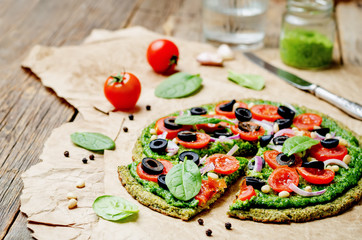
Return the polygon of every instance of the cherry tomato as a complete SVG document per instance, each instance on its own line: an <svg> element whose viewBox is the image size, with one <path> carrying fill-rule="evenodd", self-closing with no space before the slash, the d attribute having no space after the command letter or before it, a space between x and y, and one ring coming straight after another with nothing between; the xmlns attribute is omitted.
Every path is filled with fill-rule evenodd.
<svg viewBox="0 0 362 240"><path fill-rule="evenodd" d="M139 98L141 91L141 85L137 77L131 73L124 72L116 76L111 76L106 79L104 86L104 92L105 96L110 103L114 106L116 110L125 110L133 108L136 104Z"/></svg>
<svg viewBox="0 0 362 240"><path fill-rule="evenodd" d="M200 124L196 125L196 128L199 129L203 129L205 132L210 133L214 132L219 129L225 127L229 125L229 124L225 122L221 122L217 124ZM225 116L219 115L201 115L205 117L206 117L222 119L225 119Z"/></svg>
<svg viewBox="0 0 362 240"><path fill-rule="evenodd" d="M276 159L277 155L282 153L276 150L268 150L266 151L265 151L263 155L264 155L264 159L267 163L272 169L276 169L278 167L283 166L278 163L277 163ZM295 163L291 166L290 167L292 168L299 167L302 165L303 161L298 155L294 154L295 159Z"/></svg>
<svg viewBox="0 0 362 240"><path fill-rule="evenodd" d="M320 184L328 184L333 181L335 175L334 171L327 169L322 170L315 168L298 167L297 170L300 175L308 182L310 183L319 185Z"/></svg>
<svg viewBox="0 0 362 240"><path fill-rule="evenodd" d="M322 117L318 115L311 113L306 113L299 115L293 119L293 125L302 130L313 130L314 126L320 126L322 122Z"/></svg>
<svg viewBox="0 0 362 240"><path fill-rule="evenodd" d="M199 201L198 205L201 206L205 204L210 199L221 189L223 189L227 187L226 183L225 183L224 179L214 179L209 177L208 180L202 180L202 183L200 191L195 197L195 199Z"/></svg>
<svg viewBox="0 0 362 240"><path fill-rule="evenodd" d="M251 197L256 196L256 193L254 189L251 185L247 186L246 186L242 189L240 189L240 194L239 192L238 200L244 201L247 200L251 199Z"/></svg>
<svg viewBox="0 0 362 240"><path fill-rule="evenodd" d="M270 186L274 191L279 192L283 191L292 192L292 191L289 187L290 183L294 183L297 187L299 183L299 176L295 169L291 168L287 166L281 166L277 168L276 168L269 177L268 182Z"/></svg>
<svg viewBox="0 0 362 240"><path fill-rule="evenodd" d="M148 62L156 73L171 73L174 69L177 64L179 53L177 46L171 41L166 39L160 39L153 41L149 46L147 50L147 58Z"/></svg>
<svg viewBox="0 0 362 240"><path fill-rule="evenodd" d="M259 130L255 131L248 132L246 131L241 130L238 126L239 125L232 125L231 127L231 131L235 134L239 134L241 139L249 141L253 141L258 140L259 137L264 135L265 131L265 129L264 128L260 126ZM247 122L252 125L258 126L258 124L251 122Z"/></svg>
<svg viewBox="0 0 362 240"><path fill-rule="evenodd" d="M166 128L164 124L164 120L167 118L171 118L175 119L177 117L171 116L173 117L170 116L161 118L159 120L158 119L155 126L157 134L159 135L163 133L163 132L167 132L166 140L167 139L172 139L176 137L177 137L177 133L184 130L190 130L192 126L187 125L183 125L181 128L177 129L170 129Z"/></svg>
<svg viewBox="0 0 362 240"><path fill-rule="evenodd" d="M235 116L235 112L233 111L229 111L231 112L221 110L220 107L222 105L229 102L230 101L225 101L221 103L216 106L215 109L216 114L226 116L226 117L231 119L236 118ZM241 102L237 102L233 105L235 106L236 105L239 107L244 108L248 108L248 105L245 103Z"/></svg>
<svg viewBox="0 0 362 240"><path fill-rule="evenodd" d="M343 160L344 156L348 154L348 151L346 147L342 145L339 144L337 147L328 149L329 148L324 148L319 142L319 144L312 146L310 150L310 156L320 161L324 161L330 159L336 159Z"/></svg>
<svg viewBox="0 0 362 240"><path fill-rule="evenodd" d="M282 118L277 112L278 107L271 105L254 105L250 110L254 119L259 120L265 120L273 122L278 119L280 119Z"/></svg>
<svg viewBox="0 0 362 240"><path fill-rule="evenodd" d="M224 174L229 174L233 173L239 169L240 165L239 161L235 158L235 157L224 154L214 154L212 155L206 159L206 164L210 164L213 163L215 167L214 171L217 173Z"/></svg>
<svg viewBox="0 0 362 240"><path fill-rule="evenodd" d="M136 169L138 176L142 179L155 182L157 183L157 179L159 175L163 174L167 174L173 166L174 165L170 162L166 160L162 159L156 159L159 161L163 164L164 168L163 172L160 174L156 175L152 175L145 172L142 168L142 162L141 162L137 165L137 169Z"/></svg>
<svg viewBox="0 0 362 240"><path fill-rule="evenodd" d="M196 135L196 141L188 142L180 140L178 137L176 138L178 143L185 147L185 148L198 149L205 147L209 142L211 138L210 137L208 134L197 132Z"/></svg>

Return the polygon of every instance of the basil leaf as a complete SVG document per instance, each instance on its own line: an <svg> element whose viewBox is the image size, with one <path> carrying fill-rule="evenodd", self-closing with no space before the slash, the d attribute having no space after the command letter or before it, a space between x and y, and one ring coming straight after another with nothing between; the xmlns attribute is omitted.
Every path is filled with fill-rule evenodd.
<svg viewBox="0 0 362 240"><path fill-rule="evenodd" d="M115 148L115 144L113 140L107 136L104 135L99 133L87 132L76 132L72 134L71 135L71 139L73 143L79 146L88 150L95 151L102 151L106 149L111 150Z"/></svg>
<svg viewBox="0 0 362 240"><path fill-rule="evenodd" d="M166 184L169 190L174 197L180 200L187 201L191 199L196 196L199 192L201 188L201 174L199 169L194 162L190 160L186 160L179 164L172 167L170 171L166 174Z"/></svg>
<svg viewBox="0 0 362 240"><path fill-rule="evenodd" d="M133 204L122 198L117 196L108 195L104 195L95 199L95 200L92 206L96 214L106 220L115 221L117 221L125 218L138 212L139 210L137 205Z"/></svg>
<svg viewBox="0 0 362 240"><path fill-rule="evenodd" d="M180 98L188 96L197 91L201 86L202 80L199 75L192 75L187 73L181 72L169 76L166 80L165 80L158 85L155 90L155 94L157 97L169 99L172 98Z"/></svg>
<svg viewBox="0 0 362 240"><path fill-rule="evenodd" d="M185 125L207 124L216 124L220 122L226 122L230 124L234 124L233 122L223 119L215 118L200 116L194 115L196 116L181 115L183 116L178 116L175 121L176 124Z"/></svg>
<svg viewBox="0 0 362 240"><path fill-rule="evenodd" d="M290 156L295 153L301 152L308 149L314 145L318 144L320 142L319 141L306 136L293 136L295 137L288 138L284 143L282 148L282 152L288 156Z"/></svg>
<svg viewBox="0 0 362 240"><path fill-rule="evenodd" d="M233 82L244 87L256 90L262 90L264 87L264 82L265 82L263 77L259 75L247 74L239 74L235 72L231 71L228 71L228 79Z"/></svg>

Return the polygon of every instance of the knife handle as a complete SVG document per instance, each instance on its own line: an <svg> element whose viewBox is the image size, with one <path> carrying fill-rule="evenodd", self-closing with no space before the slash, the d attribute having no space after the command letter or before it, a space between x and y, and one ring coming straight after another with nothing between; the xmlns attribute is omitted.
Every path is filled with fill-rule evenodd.
<svg viewBox="0 0 362 240"><path fill-rule="evenodd" d="M316 87L314 91L316 96L334 105L342 110L351 116L359 120L362 120L362 105L359 104L348 100L342 97L336 95L330 92L323 88L318 86L319 87Z"/></svg>

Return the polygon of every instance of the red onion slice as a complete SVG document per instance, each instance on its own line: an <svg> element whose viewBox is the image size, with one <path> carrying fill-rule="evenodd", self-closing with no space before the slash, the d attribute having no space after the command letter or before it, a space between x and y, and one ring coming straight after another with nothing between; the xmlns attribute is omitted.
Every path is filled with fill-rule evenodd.
<svg viewBox="0 0 362 240"><path fill-rule="evenodd" d="M166 139L168 132L164 131L166 132L164 132L161 134L157 136L157 138L162 139Z"/></svg>
<svg viewBox="0 0 362 240"><path fill-rule="evenodd" d="M200 164L204 164L205 160L206 160L208 155L207 154L204 156L199 160Z"/></svg>
<svg viewBox="0 0 362 240"><path fill-rule="evenodd" d="M200 169L200 173L203 175L206 173L215 169L215 165L212 163L206 165Z"/></svg>
<svg viewBox="0 0 362 240"><path fill-rule="evenodd" d="M333 164L338 165L346 169L350 168L348 166L348 165L341 160L337 159L330 159L325 161L324 160L324 165L325 167L330 164Z"/></svg>
<svg viewBox="0 0 362 240"><path fill-rule="evenodd" d="M295 133L294 130L293 130L289 128L285 129L283 129L275 133L274 138L280 136L282 136L284 134L293 135L294 137Z"/></svg>
<svg viewBox="0 0 362 240"><path fill-rule="evenodd" d="M253 170L255 172L260 172L262 169L262 165L263 161L261 157L259 156L255 156L255 164Z"/></svg>
<svg viewBox="0 0 362 240"><path fill-rule="evenodd" d="M264 121L261 121L253 119L251 119L251 122L253 122L263 127L265 130L268 136L269 135L273 134L274 130L273 132L273 124L270 122L262 120Z"/></svg>
<svg viewBox="0 0 362 240"><path fill-rule="evenodd" d="M322 194L326 192L326 189L325 189L318 191L314 192L310 192L303 190L298 187L293 183L290 183L289 188L296 193L302 196L310 197L313 196L317 196Z"/></svg>
<svg viewBox="0 0 362 240"><path fill-rule="evenodd" d="M177 154L178 150L179 150L179 146L174 142L172 141L168 141L167 148L166 146L167 155L170 156L175 156L173 155Z"/></svg>
<svg viewBox="0 0 362 240"><path fill-rule="evenodd" d="M231 156L239 149L239 146L235 144L230 150L228 153L225 154Z"/></svg>
<svg viewBox="0 0 362 240"><path fill-rule="evenodd" d="M274 145L271 144L267 145L267 147L273 150L275 150L281 152L282 152L282 146L280 145Z"/></svg>
<svg viewBox="0 0 362 240"><path fill-rule="evenodd" d="M297 113L296 109L289 103L283 103L283 105L289 108L295 112L296 113Z"/></svg>

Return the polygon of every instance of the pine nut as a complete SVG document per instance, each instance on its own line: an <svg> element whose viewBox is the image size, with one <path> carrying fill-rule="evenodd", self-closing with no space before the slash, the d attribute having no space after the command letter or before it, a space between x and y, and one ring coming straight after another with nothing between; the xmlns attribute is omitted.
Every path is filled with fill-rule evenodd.
<svg viewBox="0 0 362 240"><path fill-rule="evenodd" d="M85 186L85 181L84 180L80 180L76 183L76 187L79 188L84 188Z"/></svg>
<svg viewBox="0 0 362 240"><path fill-rule="evenodd" d="M68 209L72 209L76 207L77 207L77 200L73 199L70 199L68 202Z"/></svg>
<svg viewBox="0 0 362 240"><path fill-rule="evenodd" d="M213 179L218 179L219 178L218 175L212 172L208 172L207 175L209 177Z"/></svg>
<svg viewBox="0 0 362 240"><path fill-rule="evenodd" d="M264 193L269 193L271 191L271 187L268 185L264 185L263 187L262 185L261 191Z"/></svg>
<svg viewBox="0 0 362 240"><path fill-rule="evenodd" d="M348 154L344 156L343 161L345 163L348 165L349 164L351 160L351 156Z"/></svg>
<svg viewBox="0 0 362 240"><path fill-rule="evenodd" d="M152 128L151 130L150 128L150 133L153 135L157 134L156 133L156 129Z"/></svg>
<svg viewBox="0 0 362 240"><path fill-rule="evenodd" d="M308 192L312 192L312 190L311 186L307 186L303 189Z"/></svg>
<svg viewBox="0 0 362 240"><path fill-rule="evenodd" d="M73 192L69 192L67 195L67 199L77 199L77 197Z"/></svg>
<svg viewBox="0 0 362 240"><path fill-rule="evenodd" d="M283 191L278 194L280 196L278 197L285 198L286 198L290 196L290 193L286 191Z"/></svg>

